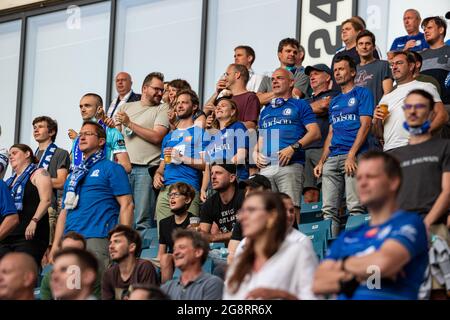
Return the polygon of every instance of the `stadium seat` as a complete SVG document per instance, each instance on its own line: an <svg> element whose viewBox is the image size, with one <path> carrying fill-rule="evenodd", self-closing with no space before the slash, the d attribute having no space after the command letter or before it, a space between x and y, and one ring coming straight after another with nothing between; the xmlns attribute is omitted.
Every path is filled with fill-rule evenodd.
<svg viewBox="0 0 450 320"><path fill-rule="evenodd" d="M322 204L323 203L320 202L316 203L307 203L309 204L302 203L301 207L300 218L300 223L302 224L315 222L323 220L321 208L322 208Z"/></svg>
<svg viewBox="0 0 450 320"><path fill-rule="evenodd" d="M353 230L357 228L361 225L363 224L367 224L371 218L369 214L361 214L359 215L355 215L349 216L346 224L345 229L347 231Z"/></svg>
<svg viewBox="0 0 450 320"><path fill-rule="evenodd" d="M146 233L143 235L142 244L142 248L145 249L146 249L153 245L155 241L158 242L158 233L157 228L150 228L152 229L148 229Z"/></svg>
<svg viewBox="0 0 450 320"><path fill-rule="evenodd" d="M328 220L324 220L311 223L303 223L298 225L299 229L299 231L305 234L309 235L313 233L319 233L324 235L324 242L331 238L331 219L326 219Z"/></svg>
<svg viewBox="0 0 450 320"><path fill-rule="evenodd" d="M314 232L306 235L311 239L313 246L315 252L320 260L322 260L324 256L326 249L326 244L324 236L324 235L325 234L321 233Z"/></svg>
<svg viewBox="0 0 450 320"><path fill-rule="evenodd" d="M152 246L150 247L142 250L141 253L140 257L145 259L149 259L156 258L158 253L158 246Z"/></svg>
<svg viewBox="0 0 450 320"><path fill-rule="evenodd" d="M210 248L211 250L215 249L218 249L225 248L225 244L221 242L211 242L210 244Z"/></svg>

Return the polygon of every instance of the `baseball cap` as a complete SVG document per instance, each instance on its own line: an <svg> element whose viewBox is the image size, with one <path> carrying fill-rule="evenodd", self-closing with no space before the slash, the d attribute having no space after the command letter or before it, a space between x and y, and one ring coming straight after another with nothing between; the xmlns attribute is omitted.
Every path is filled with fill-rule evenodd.
<svg viewBox="0 0 450 320"><path fill-rule="evenodd" d="M268 178L264 176L259 174L254 174L256 175L251 176L246 180L244 180L239 183L239 187L241 188L245 188L247 186L254 187L252 188L262 187L265 189L271 189L271 184Z"/></svg>
<svg viewBox="0 0 450 320"><path fill-rule="evenodd" d="M216 165L221 167L223 168L231 174L237 174L237 165L233 164L229 164L222 162L213 162L211 165L211 167Z"/></svg>
<svg viewBox="0 0 450 320"><path fill-rule="evenodd" d="M311 66L307 66L305 69L305 73L308 77L310 74L310 72L314 70L326 72L327 74L331 75L331 70L327 65L323 64L318 64Z"/></svg>

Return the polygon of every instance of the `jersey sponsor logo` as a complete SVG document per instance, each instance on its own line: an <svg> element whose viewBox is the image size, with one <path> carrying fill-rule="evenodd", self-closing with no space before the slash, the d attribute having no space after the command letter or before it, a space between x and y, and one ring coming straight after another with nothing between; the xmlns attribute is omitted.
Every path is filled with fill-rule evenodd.
<svg viewBox="0 0 450 320"><path fill-rule="evenodd" d="M349 99L348 104L349 106L353 106L355 105L357 101L355 97L353 97Z"/></svg>
<svg viewBox="0 0 450 320"><path fill-rule="evenodd" d="M379 230L379 228L373 228L369 230L365 233L364 237L367 238L374 238L377 234Z"/></svg>
<svg viewBox="0 0 450 320"><path fill-rule="evenodd" d="M283 110L282 114L285 116L290 116L292 112L292 109L291 108L287 108Z"/></svg>
<svg viewBox="0 0 450 320"><path fill-rule="evenodd" d="M278 118L275 117L269 121L263 121L261 127L265 129L277 125L288 125L292 124L292 121L290 119Z"/></svg>
<svg viewBox="0 0 450 320"><path fill-rule="evenodd" d="M186 136L184 139L185 142L191 142L193 138L192 136Z"/></svg>
<svg viewBox="0 0 450 320"><path fill-rule="evenodd" d="M340 122L349 121L356 121L357 119L356 115L354 114L343 114L342 112L338 115L332 115L332 123L335 124Z"/></svg>
<svg viewBox="0 0 450 320"><path fill-rule="evenodd" d="M99 177L100 170L98 169L97 169L93 171L91 175L91 177Z"/></svg>
<svg viewBox="0 0 450 320"><path fill-rule="evenodd" d="M377 239L381 240L382 239L383 239L388 236L392 229L392 227L390 226L388 226L384 228L378 233Z"/></svg>
<svg viewBox="0 0 450 320"><path fill-rule="evenodd" d="M122 146L121 147L125 146L125 141L121 139L117 141L118 146Z"/></svg>
<svg viewBox="0 0 450 320"><path fill-rule="evenodd" d="M413 225L409 224L402 226L398 232L397 233L397 234L405 237L411 241L411 242L415 242L416 240L417 230Z"/></svg>

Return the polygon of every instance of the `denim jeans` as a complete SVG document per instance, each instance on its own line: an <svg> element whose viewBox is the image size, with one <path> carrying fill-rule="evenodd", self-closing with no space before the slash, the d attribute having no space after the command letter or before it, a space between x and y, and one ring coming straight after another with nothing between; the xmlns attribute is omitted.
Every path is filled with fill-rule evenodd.
<svg viewBox="0 0 450 320"><path fill-rule="evenodd" d="M153 182L148 170L148 166L133 165L131 173L129 175L129 181L132 189L135 208L134 213L135 229L144 235L146 231L152 227L152 221L154 220L155 196L152 186L153 186Z"/></svg>
<svg viewBox="0 0 450 320"><path fill-rule="evenodd" d="M348 176L345 172L345 162L347 158L347 154L329 157L324 164L322 176L322 195L323 201L322 212L325 219L332 219L332 234L334 238L339 232L340 221L339 216L339 209L341 205L341 201L345 191L346 204L348 212L352 215L360 214L364 212L363 206L361 206L356 190L356 177Z"/></svg>

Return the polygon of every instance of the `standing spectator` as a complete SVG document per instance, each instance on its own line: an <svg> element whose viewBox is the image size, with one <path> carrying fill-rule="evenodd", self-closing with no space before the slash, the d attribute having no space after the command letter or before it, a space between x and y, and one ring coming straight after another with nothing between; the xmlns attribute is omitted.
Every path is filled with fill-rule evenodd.
<svg viewBox="0 0 450 320"><path fill-rule="evenodd" d="M144 234L149 230L154 219L155 198L155 194L152 188L153 178L149 173L149 167L157 166L159 155L161 151L161 144L162 140L169 130L169 122L167 113L168 109L168 104L161 104L163 89L163 74L154 72L147 75L143 82L142 89L142 96L140 101L131 103L124 104L120 109L116 116L116 120L123 126L122 131L125 136L125 143L130 153L130 157L132 168L129 178L133 194L135 204L134 217L134 223L135 229Z"/></svg>
<svg viewBox="0 0 450 320"><path fill-rule="evenodd" d="M155 188L161 190L158 196L156 208L156 215L158 226L161 219L168 217L172 214L169 205L169 201L168 194L170 185L179 182L184 182L191 185L196 191L196 195L189 209L192 214L198 215L199 209L199 195L201 180L201 174L205 167L203 151L207 142L204 138L204 130L193 125L192 115L194 111L194 106L199 106L199 99L195 92L188 90L183 90L178 93L176 100L176 110L179 121L177 129L167 134L164 138L162 144L160 162L159 168L156 171L153 184Z"/></svg>
<svg viewBox="0 0 450 320"><path fill-rule="evenodd" d="M255 129L259 114L260 108L259 100L255 93L247 90L246 85L249 79L249 73L247 69L244 65L236 64L230 64L227 69L222 79L217 82L216 91L206 104L205 109L209 111L209 112L214 111L214 101L226 95L221 93L228 91L232 94L231 99L236 103L238 112L238 120L242 122L249 129Z"/></svg>
<svg viewBox="0 0 450 320"><path fill-rule="evenodd" d="M211 166L211 177L212 187L216 192L205 203L202 207L200 214L200 230L206 234L210 242L228 242L231 236L231 232L236 219L236 215L242 204L244 197L244 191L238 188L236 177L236 165L219 163L213 163ZM212 223L216 223L220 232L216 234L211 234Z"/></svg>
<svg viewBox="0 0 450 320"><path fill-rule="evenodd" d="M127 173L131 171L130 159L125 145L124 138L120 132L115 128L111 128L106 125L102 118L103 112L103 101L101 97L94 93L87 93L80 99L80 113L83 121L92 121L97 122L102 126L105 131L107 136L104 148L106 158L112 161L117 161L124 168ZM69 137L73 139L72 150L72 159L71 168L73 171L75 166L79 166L83 160L82 156L83 154L79 146L80 139L74 130L69 129Z"/></svg>
<svg viewBox="0 0 450 320"><path fill-rule="evenodd" d="M425 40L424 34L419 31L419 27L421 22L421 18L420 14L417 10L413 9L409 9L404 12L403 18L403 22L407 35L395 38L392 44L390 49L390 53L398 51L404 51L408 50L415 51L422 51L425 49L430 48ZM391 58L388 59L391 60Z"/></svg>
<svg viewBox="0 0 450 320"><path fill-rule="evenodd" d="M20 252L13 252L5 255L0 262L0 300L34 300L34 288L36 284L38 275L38 267L32 256L26 253Z"/></svg>
<svg viewBox="0 0 450 320"><path fill-rule="evenodd" d="M422 27L425 33L425 38L430 47L429 49L420 53L423 59L422 66L422 73L433 77L439 82L442 100L443 104L444 103L447 113L450 114L450 46L445 44L444 40L446 35L447 25L446 21L440 17L436 16L424 19L422 23ZM447 122L444 128L443 137L450 138L450 122Z"/></svg>
<svg viewBox="0 0 450 320"><path fill-rule="evenodd" d="M190 218L194 217L188 210L195 196L195 190L190 185L180 182L171 185L169 188L169 206L173 215L163 219L160 221L159 232L159 245L158 256L160 264L161 274L161 283L164 283L169 280L172 279L174 270L173 249L173 245L172 234L176 228L186 229L190 224Z"/></svg>
<svg viewBox="0 0 450 320"><path fill-rule="evenodd" d="M308 86L309 80L304 71L304 68L297 68L296 66L297 58L299 54L300 46L299 42L295 39L291 38L285 38L280 41L278 47L278 58L280 62L280 69L285 69L290 71L293 76L294 82L292 93L293 96L299 98L303 98L307 96ZM269 77L265 77L261 83L257 93L261 106L265 105L271 101L272 99L277 97L272 87L273 82Z"/></svg>
<svg viewBox="0 0 450 320"><path fill-rule="evenodd" d="M173 300L219 300L222 298L223 282L220 278L202 271L202 266L208 257L209 247L208 241L199 233L191 230L178 229L173 235L174 247L174 256L175 266L181 270L181 275L179 279L175 279L167 282L161 286L162 291L168 295Z"/></svg>
<svg viewBox="0 0 450 320"><path fill-rule="evenodd" d="M437 131L447 122L449 117L445 110L436 88L431 84L418 81L414 79L415 61L414 56L410 53L401 51L395 52L391 62L393 76L398 86L390 93L382 97L374 113L374 125L378 135L384 139L384 151L388 151L408 144L409 132L403 129L403 125L405 118L402 107L407 94L414 89L424 89L432 95L435 102L434 109L434 117L431 123L430 129L432 133ZM388 114L386 115L379 105L384 104L388 106Z"/></svg>
<svg viewBox="0 0 450 320"><path fill-rule="evenodd" d="M260 169L260 173L271 180L273 190L287 193L294 201L296 208L297 223L300 217L300 202L303 185L303 172L305 160L305 153L303 149L311 143L320 139L320 130L316 122L316 118L308 103L302 100L292 98L291 92L294 82L292 73L285 69L279 68L272 74L272 86L275 99L261 111L259 123L260 133L258 139L258 145L253 154L256 164Z"/></svg>
<svg viewBox="0 0 450 320"><path fill-rule="evenodd" d="M141 251L141 239L139 233L127 226L122 225L118 225L108 233L109 245L109 249L111 260L117 263L112 266L104 273L102 283L102 300L121 300L131 292L134 284L158 284L155 268L150 261L138 258Z"/></svg>
<svg viewBox="0 0 450 320"><path fill-rule="evenodd" d="M8 187L4 181L0 179L0 243L6 237L18 226L19 222L19 218L16 207L14 203L14 200Z"/></svg>
<svg viewBox="0 0 450 320"><path fill-rule="evenodd" d="M336 59L334 66L334 73L337 84L341 87L341 94L332 99L329 110L330 127L321 158L314 170L316 177L322 176L322 186L323 202L322 211L325 219L332 219L332 236L338 236L340 223L339 214L341 199L345 190L346 205L348 212L352 215L363 213L364 209L359 202L356 192L356 181L355 176L357 165L357 157L368 149L367 136L370 130L372 117L374 109L374 97L368 89L355 86L354 81L356 74L356 66L353 60L348 56L343 56Z"/></svg>
<svg viewBox="0 0 450 320"><path fill-rule="evenodd" d="M70 166L70 160L69 153L65 150L58 147L55 143L58 130L57 122L49 117L43 116L42 117L38 117L33 120L33 134L35 140L39 145L35 153L36 158L39 160L38 168L43 168L47 170L50 175L53 189L51 206L48 208L50 227L50 246L52 244L57 219L59 214L60 208L59 202L62 195L62 190L67 177Z"/></svg>
<svg viewBox="0 0 450 320"><path fill-rule="evenodd" d="M255 73L252 67L253 63L255 62L256 56L255 52L252 47L245 45L238 45L234 50L234 63L237 64L243 65L247 68L249 75L249 79L246 86L247 90L253 92L257 92L261 83L265 76L264 75Z"/></svg>
<svg viewBox="0 0 450 320"><path fill-rule="evenodd" d="M236 104L233 100L226 98L220 98L214 112L215 116L215 120L213 124L213 129L209 130L212 137L210 142L205 151L205 160L207 164L204 173L202 183L201 194L200 198L202 202L206 201L208 191L210 182L210 164L214 162L232 164L237 164L237 179L242 180L247 179L249 174L246 164L246 160L248 156L249 142L248 131L244 124L238 121L238 108Z"/></svg>
<svg viewBox="0 0 450 320"><path fill-rule="evenodd" d="M376 151L372 151L363 155L360 160L357 173L358 192L362 204L368 208L371 219L368 225L364 224L354 230L344 232L333 243L326 258L320 265L315 273L313 291L317 294L339 294L338 299L368 300L417 299L419 288L423 280L428 260L426 231L423 223L418 215L397 209L396 199L401 183L401 171L398 161L389 154ZM377 273L380 284L373 286L367 286L374 283L369 278L373 279L374 271L373 267L377 267Z"/></svg>
<svg viewBox="0 0 450 320"><path fill-rule="evenodd" d="M94 253L100 264L100 275L109 264L108 239L108 233L118 223L131 226L133 218L133 202L130 185L125 171L122 166L106 159L103 150L107 134L99 123L89 121L84 123L80 131L80 148L83 153L83 162L69 176L65 184L63 200L63 208L58 219L50 257L52 257L59 248L63 234L74 231L84 236L87 242L87 249Z"/></svg>
<svg viewBox="0 0 450 320"><path fill-rule="evenodd" d="M56 300L98 300L93 294L96 280L98 273L98 262L94 255L88 251L76 248L67 248L56 253L54 257L54 266L51 277L51 289ZM79 286L68 286L67 284L73 282L73 272L67 272L70 270L74 270L74 267L77 268L79 277Z"/></svg>
<svg viewBox="0 0 450 320"><path fill-rule="evenodd" d="M115 85L118 96L114 99L112 101L108 109L104 111L109 118L114 119L116 114L116 113L123 104L130 102L140 101L141 95L133 92L132 87L133 82L131 76L126 72L119 72L115 78Z"/></svg>
<svg viewBox="0 0 450 320"><path fill-rule="evenodd" d="M271 297L286 299L316 299L311 290L312 282L312 275L317 264L315 253L310 258L311 250L305 250L305 246L300 243L293 243L287 240L287 223L286 210L281 199L275 193L258 192L250 194L245 200L240 213L240 217L244 235L246 239L246 245L244 251L238 257L234 259L227 274L224 293L224 300L236 300L265 297L264 295L270 293Z"/></svg>
<svg viewBox="0 0 450 320"><path fill-rule="evenodd" d="M328 135L329 125L329 118L328 111L330 102L332 98L339 94L339 91L331 89L331 70L324 64L319 64L306 67L305 74L310 78L310 85L313 91L311 97L305 100L309 103L316 117L321 133L321 139L312 143L305 148L305 165L303 191L303 198L305 203L319 202L321 179L316 179L314 175L314 169L321 157L325 140Z"/></svg>
<svg viewBox="0 0 450 320"><path fill-rule="evenodd" d="M356 49L360 58L360 62L356 67L357 72L355 80L355 85L367 88L371 91L374 97L374 103L377 105L382 96L392 91L393 84L392 73L388 62L384 60L375 59L374 54L373 56L375 45L375 36L372 32L365 30L359 33L356 39Z"/></svg>
<svg viewBox="0 0 450 320"><path fill-rule="evenodd" d="M0 258L8 252L24 252L30 254L35 260L37 265L40 265L42 257L47 249L49 242L49 226L48 209L51 205L52 189L51 179L48 173L45 169L36 167L37 160L29 146L21 144L15 144L10 149L10 162L13 170L13 174L6 182L11 194L14 199L14 203L19 217L19 224L4 238L0 242Z"/></svg>
<svg viewBox="0 0 450 320"><path fill-rule="evenodd" d="M433 97L426 91L417 89L410 92L407 96L403 107L406 121L404 127L410 132L409 145L395 149L392 153L400 162L403 174L403 181L398 198L399 207L404 210L418 212L424 219L426 229L433 234L437 234L450 244L450 238L446 223L450 207L450 140L433 137L430 132L430 118L434 104Z"/></svg>
<svg viewBox="0 0 450 320"><path fill-rule="evenodd" d="M8 158L8 153L7 149L0 145L0 180L3 179L7 169L9 161ZM0 128L0 137L1 135L1 126Z"/></svg>

